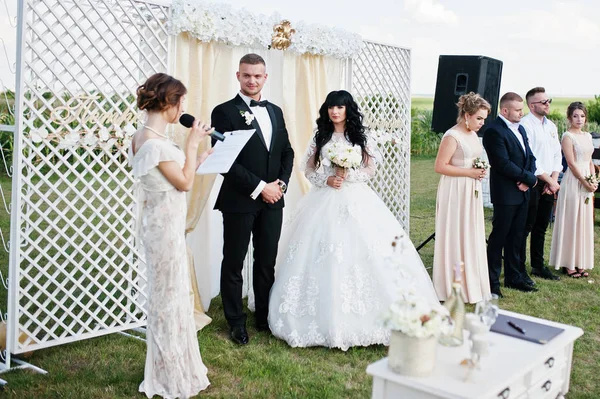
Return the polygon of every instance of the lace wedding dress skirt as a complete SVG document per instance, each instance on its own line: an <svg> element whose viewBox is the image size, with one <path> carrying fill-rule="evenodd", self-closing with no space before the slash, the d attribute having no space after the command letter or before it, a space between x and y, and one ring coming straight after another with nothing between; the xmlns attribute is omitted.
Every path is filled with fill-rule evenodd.
<svg viewBox="0 0 600 399"><path fill-rule="evenodd" d="M381 314L398 296L401 289L413 289L433 302L438 303L432 283L414 246L393 215L366 182L375 174L376 157L371 158L366 167L360 170L350 170L341 190L336 190L326 185L327 177L335 174L333 167L322 164L316 171L314 167L314 141L307 152L306 173L314 188L300 201L296 210L284 226L280 248L284 248L278 258L275 283L271 291L269 311L269 325L274 335L284 340L292 347L322 346L339 348L345 350L353 346L366 346L374 344L389 344L390 333L380 322ZM323 154L331 142L345 141L343 135L334 134L333 138L324 148ZM394 253L391 243L397 235L401 237ZM378 149L368 146L369 153L375 155Z"/></svg>
<svg viewBox="0 0 600 399"><path fill-rule="evenodd" d="M142 223L139 236L142 240L148 279L147 354L143 381L138 390L145 393L148 398L158 395L164 398L186 398L194 396L209 385L206 368L201 359L195 325L193 303L190 294L191 289L184 232L187 209L185 193L174 188L161 173L157 166L161 161L176 161L183 167L185 155L176 145L169 141L158 139L152 139L143 143L134 156L130 150L129 157L134 177L139 180L136 192L138 203L142 208L138 218Z"/></svg>

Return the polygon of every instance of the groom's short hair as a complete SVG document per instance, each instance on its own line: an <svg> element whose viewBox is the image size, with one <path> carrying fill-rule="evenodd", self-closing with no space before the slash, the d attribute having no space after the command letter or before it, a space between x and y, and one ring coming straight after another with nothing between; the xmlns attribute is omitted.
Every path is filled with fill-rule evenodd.
<svg viewBox="0 0 600 399"><path fill-rule="evenodd" d="M266 66L266 64L264 60L260 55L254 53L251 53L244 55L240 60L239 64L245 64L254 65L261 64Z"/></svg>

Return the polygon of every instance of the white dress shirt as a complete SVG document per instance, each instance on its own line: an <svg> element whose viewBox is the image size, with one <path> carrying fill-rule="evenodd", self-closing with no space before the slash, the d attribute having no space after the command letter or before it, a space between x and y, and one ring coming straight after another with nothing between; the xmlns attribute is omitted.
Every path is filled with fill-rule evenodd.
<svg viewBox="0 0 600 399"><path fill-rule="evenodd" d="M558 138L557 127L552 121L545 116L541 120L531 113L531 112L521 119L521 124L526 130L529 139L529 143L533 153L536 158L536 168L535 175L538 176L546 173L550 175L554 172L562 172L562 159L561 146Z"/></svg>
<svg viewBox="0 0 600 399"><path fill-rule="evenodd" d="M268 152L270 150L270 146L272 135L272 123L267 108L259 106L250 107L251 98L240 92L239 95L248 106L255 117L256 121L260 127ZM265 187L267 183L261 180L261 181L251 195L251 199L256 199ZM261 101L265 99L261 95Z"/></svg>
<svg viewBox="0 0 600 399"><path fill-rule="evenodd" d="M514 123L507 120L504 116L500 115L498 116L506 123L509 128L513 133L518 140L521 145L524 152L526 152L526 148L524 143L522 134L521 133L518 129L519 125L519 123Z"/></svg>

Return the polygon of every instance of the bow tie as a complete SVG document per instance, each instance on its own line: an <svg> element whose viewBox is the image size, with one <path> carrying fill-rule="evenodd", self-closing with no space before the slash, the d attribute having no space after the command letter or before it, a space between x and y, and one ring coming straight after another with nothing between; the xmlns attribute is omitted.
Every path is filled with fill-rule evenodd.
<svg viewBox="0 0 600 399"><path fill-rule="evenodd" d="M268 102L267 100L260 101L256 101L252 99L250 102L250 107L260 106L261 107L266 107Z"/></svg>

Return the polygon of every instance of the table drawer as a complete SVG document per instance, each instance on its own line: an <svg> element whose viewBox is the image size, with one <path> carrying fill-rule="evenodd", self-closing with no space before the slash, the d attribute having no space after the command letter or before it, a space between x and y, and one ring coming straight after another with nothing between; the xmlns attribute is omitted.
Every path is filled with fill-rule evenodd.
<svg viewBox="0 0 600 399"><path fill-rule="evenodd" d="M564 384L565 378L564 374L566 371L566 365L563 364L561 367L550 373L545 377L533 383L528 391L528 398L533 399L555 399L561 391Z"/></svg>
<svg viewBox="0 0 600 399"><path fill-rule="evenodd" d="M561 347L554 351L550 354L544 357L544 360L538 363L534 364L531 369L532 374L531 381L534 382L541 380L546 376L554 373L558 369L562 368L567 361L569 353L568 347Z"/></svg>
<svg viewBox="0 0 600 399"><path fill-rule="evenodd" d="M489 397L489 399L520 399L528 396L522 396L526 394L529 387L531 386L526 384L526 380L524 376L519 376L518 378L505 385L507 386Z"/></svg>

